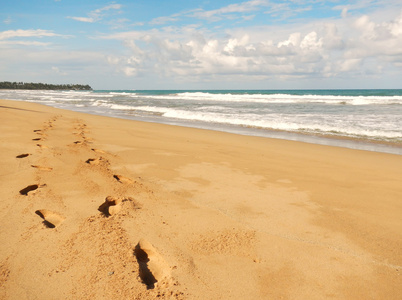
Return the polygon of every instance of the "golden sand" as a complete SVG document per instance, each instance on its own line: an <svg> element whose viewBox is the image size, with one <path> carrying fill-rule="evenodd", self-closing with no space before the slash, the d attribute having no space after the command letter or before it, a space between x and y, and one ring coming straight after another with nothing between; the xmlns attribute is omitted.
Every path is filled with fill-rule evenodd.
<svg viewBox="0 0 402 300"><path fill-rule="evenodd" d="M82 114L25 102L0 100L0 191L0 299L186 299L401 299L402 288L402 156L194 129Z"/></svg>

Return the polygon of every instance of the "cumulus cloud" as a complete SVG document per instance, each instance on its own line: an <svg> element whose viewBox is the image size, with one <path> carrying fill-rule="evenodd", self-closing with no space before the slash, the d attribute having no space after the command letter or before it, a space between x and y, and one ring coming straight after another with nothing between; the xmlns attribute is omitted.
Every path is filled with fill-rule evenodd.
<svg viewBox="0 0 402 300"><path fill-rule="evenodd" d="M167 77L171 76L187 78L217 77L229 79L245 76L263 78L271 78L335 77L357 72L370 74L375 64L377 72L387 65L399 68L402 63L402 15L389 20L380 22L372 20L369 16L361 16L345 22L328 22L305 24L292 32L290 27L280 30L276 27L270 26L229 31L224 36L216 34L204 28L178 27L169 27L151 30L123 32L102 36L106 39L120 40L131 54L126 56L117 56L109 58L109 63L127 76L139 76L152 73ZM261 6L262 1L250 1ZM233 11L241 8L235 7Z"/></svg>
<svg viewBox="0 0 402 300"><path fill-rule="evenodd" d="M97 9L81 17L69 17L82 22L96 22L100 21L113 27L112 32L92 36L88 41L95 39L105 39L108 46L103 49L98 48L90 53L76 51L72 57L67 50L61 54L51 47L51 39L58 37L67 37L48 30L35 29L27 30L11 30L0 32L0 44L3 54L10 49L16 49L23 52L8 51L10 59L3 61L32 63L33 68L41 63L54 75L72 76L85 68L93 70L91 76L100 76L100 69L117 76L120 80L130 82L134 76L138 82L145 79L150 82L159 79L167 81L196 82L245 82L255 82L259 80L298 79L308 78L312 83L315 79L360 78L367 76L379 76L384 73L400 74L402 66L402 14L397 15L395 10L384 10L379 13L367 12L356 14L355 6L339 7L340 12L344 11L343 18L339 16L325 19L294 19L290 22L261 22L261 17L280 20L292 12L297 14L298 7L305 10L309 9L308 4L315 0L298 0L283 2L256 0L226 6L213 10L196 9L154 19L131 31L120 30L133 25L131 20L123 18L115 19L107 17L121 9L121 5L113 4ZM254 18L266 25L254 26L240 21ZM48 46L44 48L12 47L7 45L36 46ZM226 20L220 24L210 22ZM85 48L90 49L89 45L85 43ZM24 57L20 61L15 57Z"/></svg>
<svg viewBox="0 0 402 300"><path fill-rule="evenodd" d="M101 20L105 17L105 12L109 11L110 10L117 10L121 9L122 5L118 4L111 4L106 6L92 11L88 13L86 17L82 17L70 16L66 17L77 21L89 23L93 23L97 22Z"/></svg>

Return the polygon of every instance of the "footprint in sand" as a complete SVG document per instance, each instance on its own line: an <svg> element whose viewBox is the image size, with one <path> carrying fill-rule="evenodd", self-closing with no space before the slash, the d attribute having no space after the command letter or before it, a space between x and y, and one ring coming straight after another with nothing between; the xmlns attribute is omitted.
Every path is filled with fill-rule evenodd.
<svg viewBox="0 0 402 300"><path fill-rule="evenodd" d="M140 277L145 285L146 284L148 289L153 289L158 282L158 285L169 284L171 277L171 270L168 264L152 245L152 244L142 238L137 245L134 252L139 265L139 269Z"/></svg>
<svg viewBox="0 0 402 300"><path fill-rule="evenodd" d="M121 175L113 175L114 178L121 183L126 184L132 184L135 182L132 179L125 177Z"/></svg>
<svg viewBox="0 0 402 300"><path fill-rule="evenodd" d="M79 130L83 130L88 126L85 124L79 124L73 128L75 128L75 129Z"/></svg>
<svg viewBox="0 0 402 300"><path fill-rule="evenodd" d="M94 139L92 138L87 137L83 137L84 141L88 143L93 143Z"/></svg>
<svg viewBox="0 0 402 300"><path fill-rule="evenodd" d="M34 193L40 188L44 187L45 186L47 185L45 184L40 185L36 184L33 184L35 185L30 185L26 187L19 191L20 194L23 195L28 196L29 193L33 194Z"/></svg>
<svg viewBox="0 0 402 300"><path fill-rule="evenodd" d="M21 154L16 156L16 158L25 158L31 155L30 153L24 153L26 154Z"/></svg>
<svg viewBox="0 0 402 300"><path fill-rule="evenodd" d="M85 132L83 131L79 132L74 132L73 134L80 137L84 137L85 136Z"/></svg>
<svg viewBox="0 0 402 300"><path fill-rule="evenodd" d="M41 149L47 149L48 147L44 145L41 144L37 144L37 146Z"/></svg>
<svg viewBox="0 0 402 300"><path fill-rule="evenodd" d="M110 164L108 160L102 157L98 157L100 158L91 158L87 160L86 161L87 164L94 165L108 165Z"/></svg>
<svg viewBox="0 0 402 300"><path fill-rule="evenodd" d="M45 131L47 129L41 130L43 129L35 129L34 132L39 135L46 136Z"/></svg>
<svg viewBox="0 0 402 300"><path fill-rule="evenodd" d="M97 153L103 154L107 153L105 151L98 149L92 148L91 150Z"/></svg>
<svg viewBox="0 0 402 300"><path fill-rule="evenodd" d="M89 132L85 129L87 129L87 125L85 124L79 124L73 128L76 130L78 130L78 132L73 132L74 135L84 136L84 135Z"/></svg>
<svg viewBox="0 0 402 300"><path fill-rule="evenodd" d="M100 211L107 216L112 216L118 213L121 209L121 203L125 200L124 198L120 198L109 196L107 196L103 204L99 206L98 210Z"/></svg>
<svg viewBox="0 0 402 300"><path fill-rule="evenodd" d="M102 159L100 158L91 158L87 160L86 161L87 164L95 165L99 165Z"/></svg>
<svg viewBox="0 0 402 300"><path fill-rule="evenodd" d="M92 142L84 138L83 139L85 140L81 141L75 141L74 144L77 145L84 145L91 144Z"/></svg>
<svg viewBox="0 0 402 300"><path fill-rule="evenodd" d="M54 168L48 167L47 167L36 165L31 165L31 167L36 168L43 171L52 171L53 169Z"/></svg>
<svg viewBox="0 0 402 300"><path fill-rule="evenodd" d="M41 209L34 212L38 215L43 219L46 226L50 228L54 228L60 225L65 219L64 217L57 213L46 209Z"/></svg>
<svg viewBox="0 0 402 300"><path fill-rule="evenodd" d="M33 130L33 132L37 134L43 136L41 137L46 137L47 136L44 132L43 130L39 129L37 130Z"/></svg>

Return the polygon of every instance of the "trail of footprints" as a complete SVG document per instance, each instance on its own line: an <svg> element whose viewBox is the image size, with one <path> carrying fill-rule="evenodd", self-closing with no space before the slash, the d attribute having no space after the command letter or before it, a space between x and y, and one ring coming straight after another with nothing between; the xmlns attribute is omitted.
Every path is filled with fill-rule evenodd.
<svg viewBox="0 0 402 300"><path fill-rule="evenodd" d="M158 287L167 287L172 282L171 275L171 268L151 243L142 238L135 247L133 251L139 267L139 275L142 283L146 285L147 289L154 289L158 284ZM98 210L104 217L108 218L117 214L121 211L123 202L130 202L135 203L134 199L130 197L119 197L107 196L104 201L99 207ZM32 130L38 137L32 139L40 150L51 149L46 143L47 139L60 116L57 116L44 123L43 128ZM67 218L58 212L43 208L35 211L35 214L41 218L46 228L58 228ZM92 166L102 167L106 169L108 174L112 174L109 168L110 162L101 155L109 154L102 149L91 148L90 151L100 157L89 158L84 162ZM79 122L74 129L76 130L73 134L80 139L75 141L73 146L87 146L92 143L92 139L86 136L88 132L86 124ZM28 197L36 194L42 189L48 186L43 183L35 183L22 188L19 192L20 196ZM127 185L131 185L137 183L130 178L114 173L113 178L121 184ZM49 166L45 166L32 164L31 167L43 172L50 172L54 169ZM24 159L28 157L35 157L34 153L23 153L16 156L19 159ZM180 292L176 294L176 299L184 294Z"/></svg>

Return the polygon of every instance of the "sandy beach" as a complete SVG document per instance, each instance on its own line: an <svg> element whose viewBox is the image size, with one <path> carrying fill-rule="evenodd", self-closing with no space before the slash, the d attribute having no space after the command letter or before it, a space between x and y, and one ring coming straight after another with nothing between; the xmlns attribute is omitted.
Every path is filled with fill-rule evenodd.
<svg viewBox="0 0 402 300"><path fill-rule="evenodd" d="M63 110L28 102L0 100L0 191L0 299L308 299L400 299L402 289L402 156L234 134L98 116Z"/></svg>

